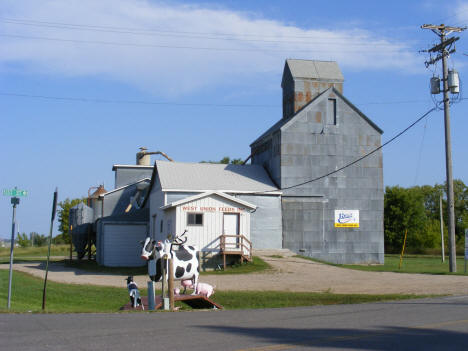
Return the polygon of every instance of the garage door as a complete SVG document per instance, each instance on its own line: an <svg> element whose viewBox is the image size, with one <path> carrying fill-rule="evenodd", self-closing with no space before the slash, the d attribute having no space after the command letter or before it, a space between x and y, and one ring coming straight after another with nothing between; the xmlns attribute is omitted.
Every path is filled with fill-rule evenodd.
<svg viewBox="0 0 468 351"><path fill-rule="evenodd" d="M141 246L140 241L145 240L147 233L147 224L103 224L103 238L102 242L103 248L103 258L102 262L104 266L123 267L131 267L142 266L147 263L141 259Z"/></svg>

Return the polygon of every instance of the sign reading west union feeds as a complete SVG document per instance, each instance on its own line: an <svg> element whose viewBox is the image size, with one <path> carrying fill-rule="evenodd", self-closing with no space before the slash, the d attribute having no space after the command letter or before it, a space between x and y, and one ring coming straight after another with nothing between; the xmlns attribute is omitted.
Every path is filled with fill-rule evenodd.
<svg viewBox="0 0 468 351"><path fill-rule="evenodd" d="M335 220L334 225L335 227L350 228L359 228L359 210L335 210Z"/></svg>

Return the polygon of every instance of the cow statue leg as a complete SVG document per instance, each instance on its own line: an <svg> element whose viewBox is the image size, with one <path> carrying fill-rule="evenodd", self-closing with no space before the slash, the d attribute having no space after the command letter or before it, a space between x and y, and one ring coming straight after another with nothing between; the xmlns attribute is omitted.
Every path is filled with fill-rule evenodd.
<svg viewBox="0 0 468 351"><path fill-rule="evenodd" d="M193 283L193 289L194 289L191 295L196 295L196 290L199 278L199 276L198 272L195 274L194 274L192 279Z"/></svg>

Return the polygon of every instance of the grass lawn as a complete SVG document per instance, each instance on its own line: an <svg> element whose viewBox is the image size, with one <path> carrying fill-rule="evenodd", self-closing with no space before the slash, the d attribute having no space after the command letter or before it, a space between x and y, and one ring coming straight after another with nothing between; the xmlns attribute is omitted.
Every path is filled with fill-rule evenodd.
<svg viewBox="0 0 468 351"><path fill-rule="evenodd" d="M254 255L252 262L245 262L242 264L238 263L228 267L224 270L217 270L202 272L199 274L204 275L212 275L235 274L243 274L263 271L271 268L271 266L260 258Z"/></svg>
<svg viewBox="0 0 468 351"><path fill-rule="evenodd" d="M219 291L211 298L216 302L222 305L226 309L244 309L290 307L336 304L362 303L417 298L426 296L410 295L367 295L345 294L317 293L265 292L256 291L250 292L225 292ZM127 290L123 288L103 287L84 285L69 285L47 281L47 297L46 312L62 313L69 312L117 312L119 308L128 302ZM41 312L43 280L20 272L14 272L13 277L11 305L11 312ZM8 270L0 270L0 312L6 312L8 284ZM147 294L146 289L140 289L142 296Z"/></svg>
<svg viewBox="0 0 468 351"><path fill-rule="evenodd" d="M440 256L426 255L405 255L403 259L401 269L399 269L400 255L396 254L385 254L385 263L382 265L345 265L333 264L321 261L320 262L333 265L339 267L361 270L368 271L410 273L433 274L451 274L464 275L464 261L463 257L457 258L457 273L449 273L449 260L448 255L443 263ZM318 261L317 260L302 256L296 256L303 258Z"/></svg>
<svg viewBox="0 0 468 351"><path fill-rule="evenodd" d="M46 312L115 312L128 301L126 289L85 285L70 285L53 282L49 280L47 283L47 293ZM41 311L42 303L43 280L21 272L14 271L13 274L11 304L11 311L18 312L24 312L31 311L36 312ZM6 310L8 291L8 278L9 274L8 270L0 270L0 311L5 312Z"/></svg>
<svg viewBox="0 0 468 351"><path fill-rule="evenodd" d="M43 246L41 247L28 247L24 248L20 247L14 247L14 262L28 261L35 260L46 260L48 251L48 246ZM69 245L51 245L51 256L69 256ZM10 257L10 248L0 248L0 263L9 263Z"/></svg>

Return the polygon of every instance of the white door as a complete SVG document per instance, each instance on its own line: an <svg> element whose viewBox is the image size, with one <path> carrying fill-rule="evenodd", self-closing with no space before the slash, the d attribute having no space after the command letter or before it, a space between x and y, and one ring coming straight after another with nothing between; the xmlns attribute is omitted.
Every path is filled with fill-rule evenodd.
<svg viewBox="0 0 468 351"><path fill-rule="evenodd" d="M239 235L239 215L234 213L224 213L223 220L223 233L226 235ZM235 237L226 237L226 250L229 251L235 249L239 249L239 239Z"/></svg>

